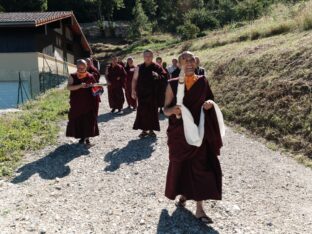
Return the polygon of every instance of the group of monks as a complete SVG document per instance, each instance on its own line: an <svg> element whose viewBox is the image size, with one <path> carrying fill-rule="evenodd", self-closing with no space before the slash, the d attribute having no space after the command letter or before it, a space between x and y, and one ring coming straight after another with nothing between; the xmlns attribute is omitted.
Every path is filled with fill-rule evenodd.
<svg viewBox="0 0 312 234"><path fill-rule="evenodd" d="M185 208L187 200L195 200L197 209L195 215L199 220L205 223L212 223L211 218L206 215L203 206L203 201L209 199L220 200L222 192L222 173L218 158L222 144L222 140L213 103L214 98L208 82L205 76L205 70L200 65L199 58L189 51L185 51L177 58L173 58L170 66L163 62L161 57L157 57L155 63L153 51L146 49L143 53L143 62L135 67L133 58L129 57L125 65L116 56L111 59L111 63L106 68L105 75L107 83L109 105L112 113L122 114L123 106L126 98L129 108L137 111L133 127L134 130L141 130L139 138L156 137L155 131L160 131L159 114L167 115L169 125L167 130L169 153L169 165L165 193L166 197L173 200L180 196L175 205ZM103 89L99 84L100 73L93 65L91 59L77 61L77 72L70 75L67 86L70 91L70 103L69 118L66 135L80 139L78 143L91 146L89 138L99 135L99 130L97 122L100 99ZM193 117L195 125L199 125L202 111L204 109L204 133L202 142L200 146L190 145L186 138L183 117L181 110L181 104L177 103L178 85L185 85L183 101L183 107L187 108Z"/></svg>

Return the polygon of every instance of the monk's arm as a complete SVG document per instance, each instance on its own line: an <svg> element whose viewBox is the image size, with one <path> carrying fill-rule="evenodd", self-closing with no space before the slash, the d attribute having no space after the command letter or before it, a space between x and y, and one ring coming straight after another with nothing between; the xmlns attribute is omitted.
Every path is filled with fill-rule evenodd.
<svg viewBox="0 0 312 234"><path fill-rule="evenodd" d="M132 89L131 95L133 99L136 99L137 98L137 94L136 91L138 79L139 73L139 67L136 67L134 73L132 83L131 85Z"/></svg>
<svg viewBox="0 0 312 234"><path fill-rule="evenodd" d="M210 87L208 80L206 81L207 83L207 87L208 87L207 91L206 100L214 100L214 96Z"/></svg>
<svg viewBox="0 0 312 234"><path fill-rule="evenodd" d="M206 101L203 106L205 110L208 110L212 108L213 106L213 104L209 101L213 101L214 100L214 96L209 85L208 79L206 82L207 82L207 88Z"/></svg>
<svg viewBox="0 0 312 234"><path fill-rule="evenodd" d="M107 85L110 85L111 83L111 76L108 65L106 68L105 75L105 77Z"/></svg>
<svg viewBox="0 0 312 234"><path fill-rule="evenodd" d="M171 107L170 106L174 98L174 94L170 85L171 84L168 84L166 90L165 101L164 110L164 114L169 117L172 115L180 115L181 113L180 108L179 106L175 106Z"/></svg>
<svg viewBox="0 0 312 234"><path fill-rule="evenodd" d="M67 89L71 91L74 91L84 87L85 85L85 83L79 84L80 85L76 85L72 84L74 83L73 77L72 79L72 76L69 76L68 79Z"/></svg>
<svg viewBox="0 0 312 234"><path fill-rule="evenodd" d="M127 74L124 68L122 66L121 75L120 76L122 81L124 82Z"/></svg>

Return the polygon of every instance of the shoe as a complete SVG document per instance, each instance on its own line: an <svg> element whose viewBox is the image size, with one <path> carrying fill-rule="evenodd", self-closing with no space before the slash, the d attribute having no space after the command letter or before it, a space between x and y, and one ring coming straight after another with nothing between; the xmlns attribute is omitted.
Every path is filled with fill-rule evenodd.
<svg viewBox="0 0 312 234"><path fill-rule="evenodd" d="M119 108L116 114L121 115L123 114L123 111L120 109Z"/></svg>
<svg viewBox="0 0 312 234"><path fill-rule="evenodd" d="M85 143L85 139L83 138L81 138L78 143L80 144L84 144Z"/></svg>
<svg viewBox="0 0 312 234"><path fill-rule="evenodd" d="M151 131L147 134L151 137L157 137L155 133L153 132L155 131Z"/></svg>

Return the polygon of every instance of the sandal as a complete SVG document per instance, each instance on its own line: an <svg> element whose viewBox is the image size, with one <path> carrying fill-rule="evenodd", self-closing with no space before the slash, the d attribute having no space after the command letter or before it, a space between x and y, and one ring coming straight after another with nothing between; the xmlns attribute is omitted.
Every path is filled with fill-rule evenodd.
<svg viewBox="0 0 312 234"><path fill-rule="evenodd" d="M197 219L202 222L206 224L212 224L213 222L213 220L209 217L206 215L202 216L197 218Z"/></svg>

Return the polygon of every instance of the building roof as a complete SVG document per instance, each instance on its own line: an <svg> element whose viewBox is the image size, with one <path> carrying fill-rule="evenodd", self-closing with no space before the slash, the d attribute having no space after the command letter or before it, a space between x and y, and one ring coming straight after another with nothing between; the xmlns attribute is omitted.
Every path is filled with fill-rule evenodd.
<svg viewBox="0 0 312 234"><path fill-rule="evenodd" d="M66 18L70 17L74 14L70 11L66 11L62 12L16 12L0 13L0 27L3 26L26 26L35 27L46 24Z"/></svg>
<svg viewBox="0 0 312 234"><path fill-rule="evenodd" d="M14 12L0 13L0 27L15 27L19 28L28 27L37 27L41 26L57 21L68 18L72 18L72 23L71 27L75 34L81 35L81 41L84 49L88 51L92 54L92 50L79 24L73 12L71 11L60 11L56 12Z"/></svg>

